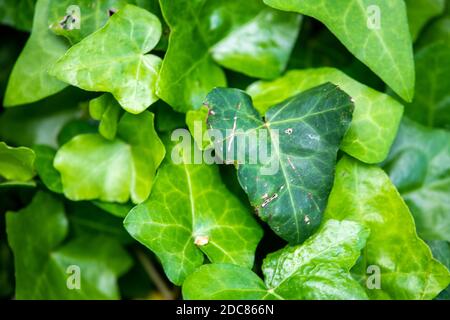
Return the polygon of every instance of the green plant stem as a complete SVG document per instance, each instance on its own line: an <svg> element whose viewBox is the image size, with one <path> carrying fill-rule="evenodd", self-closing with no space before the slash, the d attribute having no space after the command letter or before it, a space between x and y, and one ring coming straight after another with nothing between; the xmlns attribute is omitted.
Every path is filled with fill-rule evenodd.
<svg viewBox="0 0 450 320"><path fill-rule="evenodd" d="M135 252L138 259L142 265L149 277L166 300L174 300L174 294L167 285L159 273L151 260L141 249L136 249Z"/></svg>

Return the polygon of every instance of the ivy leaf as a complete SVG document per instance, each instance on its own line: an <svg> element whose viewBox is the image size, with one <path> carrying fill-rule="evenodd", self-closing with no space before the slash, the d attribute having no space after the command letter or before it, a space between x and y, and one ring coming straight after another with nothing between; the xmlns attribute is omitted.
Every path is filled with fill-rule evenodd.
<svg viewBox="0 0 450 320"><path fill-rule="evenodd" d="M450 188L450 135L449 131L427 128L405 118L402 123L397 139L385 164L385 168L413 214L419 235L426 240L445 240L450 241L450 204L449 200Z"/></svg>
<svg viewBox="0 0 450 320"><path fill-rule="evenodd" d="M275 300L279 297L269 292L264 283L255 273L248 269L236 265L228 264L207 264L200 267L191 275L187 278L183 285L182 290L184 300Z"/></svg>
<svg viewBox="0 0 450 320"><path fill-rule="evenodd" d="M320 68L316 69L296 70L289 71L285 76L271 82L258 81L248 87L247 91L252 97L256 108L262 115L272 106L294 95L326 82L331 82L337 85L354 99L355 109L351 125L341 144L341 149L347 153L366 163L379 163L386 158L395 138L403 112L403 106L395 100L387 95L378 92L354 80L339 70L331 68Z"/></svg>
<svg viewBox="0 0 450 320"><path fill-rule="evenodd" d="M207 122L206 122L208 115L209 110L206 106L202 106L200 109L188 111L186 115L186 123L195 141L198 148L202 150L206 150L210 147L212 143L208 134L207 129Z"/></svg>
<svg viewBox="0 0 450 320"><path fill-rule="evenodd" d="M108 94L104 94L99 97L90 101L89 106L89 112L92 118L100 121L99 128L99 133L104 137L109 140L113 140L116 136L117 128L118 123L122 114L122 110L117 102L112 95Z"/></svg>
<svg viewBox="0 0 450 320"><path fill-rule="evenodd" d="M54 167L60 172L65 196L72 200L91 200L98 199L103 201L125 203L130 197L135 204L145 201L150 193L156 171L165 154L164 146L154 130L154 115L148 111L139 115L125 114L119 122L118 131L118 137L112 141L108 140L97 134L83 134L75 137L59 149L54 160Z"/></svg>
<svg viewBox="0 0 450 320"><path fill-rule="evenodd" d="M158 17L162 24L162 28L163 30L161 38L154 50L165 51L167 50L168 44L168 40L170 32L169 28L166 23L164 19L162 14L160 5L159 0L135 0L135 4L140 7L145 9L150 12L154 14Z"/></svg>
<svg viewBox="0 0 450 320"><path fill-rule="evenodd" d="M430 20L444 12L446 3L445 4L445 0L405 0L407 7L407 11L409 24L412 37L413 41L417 39L421 31ZM420 77L417 78L420 79Z"/></svg>
<svg viewBox="0 0 450 320"><path fill-rule="evenodd" d="M292 276L306 265L333 264L342 268L348 272L354 265L359 257L369 235L369 230L360 224L349 221L344 221L330 220L324 224L324 227L315 235L309 239L302 245L294 247L287 247L267 256L262 267L264 274L266 278L265 283L272 288L278 286Z"/></svg>
<svg viewBox="0 0 450 320"><path fill-rule="evenodd" d="M21 182L25 182L30 180L34 177L35 173L34 169L35 153L30 149L25 147L21 147L15 148L8 146L5 142L0 142L0 176L10 180Z"/></svg>
<svg viewBox="0 0 450 320"><path fill-rule="evenodd" d="M113 13L123 8L130 1L124 0L104 0L100 1L84 0L59 0L57 1L52 1L49 12L48 23L49 27L55 34L63 36L69 40L71 44L75 44L79 42L83 39L97 30L105 24Z"/></svg>
<svg viewBox="0 0 450 320"><path fill-rule="evenodd" d="M17 212L8 212L6 215L8 242L14 253L16 280L16 299L114 299L119 297L117 282L117 277L124 273L131 265L131 260L127 254L116 242L100 237L80 237L63 244L68 232L68 221L65 215L62 203L50 194L38 192L28 207ZM78 266L80 274L80 289L70 290L68 285L71 274Z"/></svg>
<svg viewBox="0 0 450 320"><path fill-rule="evenodd" d="M81 108L78 108L79 103L86 98L86 95L74 88L68 88L53 96L38 102L18 108L11 108L3 110L0 116L0 138L11 144L30 147L36 144L42 144L54 147L58 147L57 136L67 122L78 118L82 115Z"/></svg>
<svg viewBox="0 0 450 320"><path fill-rule="evenodd" d="M10 76L3 103L5 107L10 107L34 102L54 94L64 89L67 85L49 75L47 72L50 66L60 58L68 48L67 43L61 38L53 34L48 28L47 22L49 7L51 4L51 0L37 0L32 33L17 61Z"/></svg>
<svg viewBox="0 0 450 320"><path fill-rule="evenodd" d="M186 145L186 141L180 145L167 144L168 152L166 158L158 172L154 187L149 199L144 203L136 207L129 213L124 222L125 228L135 239L142 243L155 253L159 258L169 279L174 283L178 285L182 284L185 278L204 263L205 255L212 263L233 263L250 269L253 265L255 249L262 236L262 230L243 204L223 184L217 166L204 164L192 164L191 153L181 148ZM196 147L189 141L187 145L189 149ZM176 157L182 157L175 162Z"/></svg>
<svg viewBox="0 0 450 320"><path fill-rule="evenodd" d="M259 1L220 0L216 1L204 0L185 1L179 0L160 0L163 15L170 28L169 46L165 57L158 82L158 96L170 105L177 111L182 112L198 108L209 91L218 86L225 86L226 82L225 75L216 62L224 67L256 77L267 78L273 78L279 75L285 68L299 29L300 19L298 15L279 12L267 7Z"/></svg>
<svg viewBox="0 0 450 320"><path fill-rule="evenodd" d="M432 257L429 247L417 236L413 219L407 207L386 174L379 167L366 165L345 156L337 165L335 183L328 202L325 219L350 220L361 223L370 229L370 234L361 258L353 269L354 276L358 278L362 284L367 284L369 275L369 265L380 269L380 289L367 289L367 294L374 299L432 299L450 284L450 273L446 268Z"/></svg>
<svg viewBox="0 0 450 320"><path fill-rule="evenodd" d="M450 72L450 65L446 63L441 63L444 61L450 61L450 42L439 41L423 48L416 53L416 70L417 76L416 95L414 100L405 110L407 115L412 119L428 126L443 127L450 129L450 82L449 78Z"/></svg>
<svg viewBox="0 0 450 320"><path fill-rule="evenodd" d="M145 10L131 5L127 5L111 17L104 27L100 29L69 49L64 56L55 63L49 73L65 82L89 91L95 91L110 92L127 112L136 114L142 112L158 99L155 94L155 83L158 75L161 62L161 58L147 53L155 47L161 37L161 24L156 16Z"/></svg>
<svg viewBox="0 0 450 320"><path fill-rule="evenodd" d="M51 147L43 145L37 145L33 147L33 150L36 154L36 160L34 164L36 168L37 173L46 187L51 191L58 193L63 193L63 189L61 181L61 176L57 170L53 167L53 163L56 154L56 150Z"/></svg>
<svg viewBox="0 0 450 320"><path fill-rule="evenodd" d="M30 31L32 27L33 16L35 7L36 0L0 0L0 23L8 25L23 31Z"/></svg>
<svg viewBox="0 0 450 320"><path fill-rule="evenodd" d="M60 173L54 168L53 164L56 153L56 150L49 146L41 145L37 145L32 148L36 155L35 166L37 173L46 187L53 192L62 194L63 190Z"/></svg>
<svg viewBox="0 0 450 320"><path fill-rule="evenodd" d="M347 221L342 222L330 220L325 224L321 230L303 244L295 247L287 247L269 255L264 261L263 267L264 283L255 273L236 266L221 264L204 265L188 277L183 286L183 298L188 299L295 299L309 300L368 299L363 288L351 276L349 271L360 255L360 251L364 246L370 231L358 223Z"/></svg>
<svg viewBox="0 0 450 320"><path fill-rule="evenodd" d="M277 9L296 12L310 16L322 22L328 27L356 58L362 61L400 96L407 101L411 101L414 94L414 63L412 45L407 18L406 7L404 1L392 0L264 0L265 3Z"/></svg>
<svg viewBox="0 0 450 320"><path fill-rule="evenodd" d="M226 161L238 161L238 175L240 183L260 217L269 224L276 234L293 244L301 243L313 233L319 225L333 182L334 169L339 145L351 122L353 107L350 97L334 85L328 83L295 96L273 107L266 113L263 121L253 106L251 99L245 92L235 89L215 89L207 96L205 104L209 109L208 125L212 129L218 130L225 139L214 141L217 155ZM250 140L255 133L259 135L259 146L263 143L263 135L267 140L268 161L264 162L260 154L257 164L251 164L249 160L243 163L242 159L251 159L256 151L249 147L242 151L239 148L236 136Z"/></svg>

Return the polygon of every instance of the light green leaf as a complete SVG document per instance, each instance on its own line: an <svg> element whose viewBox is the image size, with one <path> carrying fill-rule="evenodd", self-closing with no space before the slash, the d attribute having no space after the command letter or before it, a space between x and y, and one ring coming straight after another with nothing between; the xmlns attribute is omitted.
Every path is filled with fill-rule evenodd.
<svg viewBox="0 0 450 320"><path fill-rule="evenodd" d="M178 111L183 112L199 108L208 92L217 86L225 86L226 82L224 74L216 62L224 67L256 77L267 78L273 78L279 75L285 68L299 29L300 19L299 15L283 13L267 7L260 1L251 0L243 2L238 0L195 0L186 2L182 0L160 0L162 12L170 28L169 46L165 57L158 82L158 96Z"/></svg>
<svg viewBox="0 0 450 320"><path fill-rule="evenodd" d="M46 187L50 190L56 193L63 193L63 190L60 173L54 168L53 164L56 153L56 150L51 147L43 145L37 145L33 147L33 149L36 155L35 166L38 175Z"/></svg>
<svg viewBox="0 0 450 320"><path fill-rule="evenodd" d="M126 111L136 114L142 112L158 99L154 87L161 63L161 58L147 53L155 47L161 37L161 24L156 16L143 9L131 5L127 5L111 17L105 26L69 49L64 56L55 63L49 72L62 81L89 91L95 91L110 92Z"/></svg>
<svg viewBox="0 0 450 320"><path fill-rule="evenodd" d="M272 106L294 95L326 82L331 82L337 85L354 99L355 106L352 123L341 144L341 149L351 155L366 163L379 163L385 159L395 138L403 112L403 106L395 100L387 95L376 91L354 80L339 70L331 68L320 68L316 69L296 70L289 71L285 76L271 82L256 82L248 87L247 91L252 97L256 108L262 115Z"/></svg>
<svg viewBox="0 0 450 320"><path fill-rule="evenodd" d="M445 0L405 0L407 7L407 11L409 24L412 37L413 40L416 40L424 26L433 18L443 13L445 8Z"/></svg>
<svg viewBox="0 0 450 320"><path fill-rule="evenodd" d="M68 221L64 213L63 204L49 194L40 192L33 199L32 203L24 209L17 212L8 212L6 216L8 242L14 253L16 281L16 299L114 299L119 298L119 292L117 284L117 277L124 273L131 265L131 260L125 251L115 241L102 237L80 237L63 244L68 232ZM74 284L69 278L76 276L77 269L80 273L80 290L71 290L67 283Z"/></svg>
<svg viewBox="0 0 450 320"><path fill-rule="evenodd" d="M384 167L401 194L413 214L419 235L426 240L450 240L450 131L426 128L405 118L402 123L398 136Z"/></svg>
<svg viewBox="0 0 450 320"><path fill-rule="evenodd" d="M379 268L380 287L366 290L370 298L377 299L432 299L441 291L446 288L450 281L450 274L444 266L432 258L431 252L427 245L417 236L413 219L407 207L386 174L379 167L366 165L345 156L337 165L335 183L328 202L325 219L352 220L363 224L370 229L370 234L361 258L353 269L353 273L365 287L367 283L373 284L369 278L372 274L369 267Z"/></svg>
<svg viewBox="0 0 450 320"><path fill-rule="evenodd" d="M236 265L228 264L207 264L200 267L191 275L187 278L182 287L183 299L188 300L274 300L278 298L269 292L264 283L255 273L248 269Z"/></svg>
<svg viewBox="0 0 450 320"><path fill-rule="evenodd" d="M49 27L54 33L65 37L73 44L77 43L103 26L114 12L123 8L128 3L133 1L123 0L103 0L99 1L85 0L59 0L52 1L49 12L48 23Z"/></svg>
<svg viewBox="0 0 450 320"><path fill-rule="evenodd" d="M299 94L274 106L265 115L263 120L253 106L251 99L245 92L235 89L215 89L207 97L205 104L209 109L208 126L221 133L221 137L214 137L216 155L228 162L238 163L238 173L239 181L259 216L268 223L274 232L292 244L301 243L315 231L320 223L332 185L337 153L343 137L350 125L353 107L350 97L334 85L328 83ZM256 140L260 146L257 152L248 141L248 145L243 151L241 146L243 138L249 141ZM267 160L262 156L261 147L264 143L267 148Z"/></svg>
<svg viewBox="0 0 450 320"><path fill-rule="evenodd" d="M417 75L416 96L412 103L406 106L405 111L410 118L427 126L442 127L450 129L450 63L445 63L450 61L450 42L439 41L423 48L416 53L416 71Z"/></svg>
<svg viewBox="0 0 450 320"><path fill-rule="evenodd" d="M414 95L414 64L412 44L407 18L406 7L404 1L394 0L264 0L265 3L277 9L296 12L307 15L319 20L326 25L353 54L373 71L400 96L407 101L411 101Z"/></svg>
<svg viewBox="0 0 450 320"><path fill-rule="evenodd" d="M54 94L64 89L67 85L51 76L47 72L50 66L60 58L69 47L65 40L53 34L48 28L47 22L49 6L52 0L37 0L32 33L25 46L14 67L8 83L3 103L5 107L10 107L34 102Z"/></svg>
<svg viewBox="0 0 450 320"><path fill-rule="evenodd" d="M170 30L165 21L162 15L161 9L160 7L159 0L134 0L135 4L140 7L145 9L150 12L154 14L158 17L162 24L162 28L163 30L161 38L154 50L165 51L167 50L168 44L168 40L170 32Z"/></svg>
<svg viewBox="0 0 450 320"><path fill-rule="evenodd" d="M8 25L23 31L30 31L32 27L33 17L35 6L36 0L0 0L0 23Z"/></svg>
<svg viewBox="0 0 450 320"><path fill-rule="evenodd" d="M364 246L370 231L356 222L329 220L321 230L303 244L295 247L287 247L267 256L263 263L264 284L254 272L235 266L219 264L205 265L189 276L183 285L183 298L188 299L291 299L314 300L363 299L367 299L364 289L350 276L350 270L360 255L360 251Z"/></svg>
<svg viewBox="0 0 450 320"><path fill-rule="evenodd" d="M0 178L2 177L8 180L13 180L21 182L25 182L32 179L35 174L34 167L35 155L34 151L28 148L24 147L20 147L16 148L10 147L4 142L0 142Z"/></svg>
<svg viewBox="0 0 450 320"><path fill-rule="evenodd" d="M54 160L54 166L60 172L65 196L72 200L91 200L98 199L103 201L124 203L130 199L135 203L140 203L146 200L150 193L156 171L165 154L164 146L158 137L154 129L154 115L148 111L139 115L125 114L119 122L118 131L118 137L112 141L107 140L98 134L83 134L75 137L59 149Z"/></svg>
<svg viewBox="0 0 450 320"><path fill-rule="evenodd" d="M104 137L109 140L113 140L115 138L117 131L117 126L120 119L121 114L122 114L120 106L113 96L109 94L104 94L99 97L90 101L89 106L89 110L91 117L95 119L100 121L99 128L99 133Z"/></svg>
<svg viewBox="0 0 450 320"><path fill-rule="evenodd" d="M145 245L157 255L161 261L166 274L171 281L178 285L182 284L186 277L203 264L206 256L212 263L233 263L250 269L253 265L255 250L258 243L262 236L262 230L246 207L223 185L217 166L204 164L191 164L191 153L179 148L184 144L173 146L171 142L166 158L158 172L154 187L149 199L144 203L136 207L129 213L124 222L125 227L134 238ZM181 156L180 162L176 165L174 158L177 155ZM189 140L188 144L190 148L196 148Z"/></svg>
<svg viewBox="0 0 450 320"><path fill-rule="evenodd" d="M315 265L330 263L338 266L347 271L351 269L359 257L369 235L369 230L360 224L349 221L343 221L331 220L326 222L321 230L302 245L293 247L287 247L276 252L268 255L264 261L262 268L266 278L265 283L270 287L276 287L285 281L303 267L308 264Z"/></svg>
<svg viewBox="0 0 450 320"><path fill-rule="evenodd" d="M202 106L199 110L191 110L187 112L186 117L186 123L191 133L198 148L202 150L205 150L212 145L209 135L207 131L207 122L206 122L208 115L208 109L206 106Z"/></svg>

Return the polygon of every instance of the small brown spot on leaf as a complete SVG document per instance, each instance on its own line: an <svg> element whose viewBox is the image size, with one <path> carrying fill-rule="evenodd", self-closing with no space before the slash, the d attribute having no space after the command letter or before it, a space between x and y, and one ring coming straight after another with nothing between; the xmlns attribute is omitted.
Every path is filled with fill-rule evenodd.
<svg viewBox="0 0 450 320"><path fill-rule="evenodd" d="M195 245L199 246L203 246L208 244L209 242L209 237L207 236L196 236L194 240Z"/></svg>
<svg viewBox="0 0 450 320"><path fill-rule="evenodd" d="M114 8L110 8L109 10L108 8L108 13L109 17L110 17L116 13L117 13L118 10Z"/></svg>
<svg viewBox="0 0 450 320"><path fill-rule="evenodd" d="M265 207L273 201L278 198L278 194L276 193L274 194L269 198L268 198L262 203L261 207L265 208L263 207Z"/></svg>

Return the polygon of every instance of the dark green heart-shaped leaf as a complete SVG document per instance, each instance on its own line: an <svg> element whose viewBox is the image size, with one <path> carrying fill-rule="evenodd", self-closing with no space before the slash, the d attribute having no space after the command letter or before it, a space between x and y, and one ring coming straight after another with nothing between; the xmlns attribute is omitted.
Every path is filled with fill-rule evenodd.
<svg viewBox="0 0 450 320"><path fill-rule="evenodd" d="M49 72L61 80L85 90L94 91L110 92L117 100L124 109L132 113L139 113L143 111L158 99L155 93L155 84L161 63L161 58L147 53L157 45L161 35L161 24L156 16L145 10L128 4L111 17L104 27L81 41L68 50L64 56L56 62Z"/></svg>
<svg viewBox="0 0 450 320"><path fill-rule="evenodd" d="M118 137L112 141L108 140L97 134L87 134L77 135L58 150L54 162L54 167L60 172L65 196L72 200L91 200L98 199L103 201L124 203L130 199L135 203L140 203L146 200L150 193L156 171L164 157L165 150L163 145L154 129L154 115L148 111L138 115L125 114L120 121L118 127Z"/></svg>
<svg viewBox="0 0 450 320"><path fill-rule="evenodd" d="M326 82L331 82L337 85L354 99L355 109L351 125L341 144L341 149L347 153L366 163L379 163L385 159L395 138L403 111L403 106L395 100L387 95L376 91L354 80L339 70L331 68L320 68L316 69L297 70L289 71L286 75L276 80L269 82L258 81L248 87L247 91L252 97L256 108L262 115L272 106L294 95Z"/></svg>
<svg viewBox="0 0 450 320"><path fill-rule="evenodd" d="M263 0L267 4L281 10L296 12L307 15L319 20L327 26L347 48L354 55L378 75L382 79L399 95L407 101L411 101L414 94L414 63L411 36L409 30L406 8L404 1L392 0Z"/></svg>
<svg viewBox="0 0 450 320"><path fill-rule="evenodd" d="M243 204L226 188L221 180L217 166L204 164L192 164L191 153L181 149L181 145L172 146L172 142L168 147L167 156L158 172L154 187L149 199L144 203L136 207L129 213L124 222L125 227L132 236L153 251L159 258L169 279L174 283L180 285L188 275L204 263L205 255L212 263L233 263L250 269L253 265L255 249L262 236L262 230ZM181 153L180 163L175 164L173 157ZM195 148L195 145L188 142L189 147Z"/></svg>
<svg viewBox="0 0 450 320"><path fill-rule="evenodd" d="M419 235L426 240L445 240L450 241L450 203L449 199L450 191L450 133L445 130L426 128L405 118L402 123L398 136L384 167L389 174L393 182L399 190L409 207L414 217Z"/></svg>
<svg viewBox="0 0 450 320"><path fill-rule="evenodd" d="M24 209L18 212L8 212L6 216L8 241L14 253L16 281L16 299L112 299L119 298L117 283L117 277L124 273L131 265L131 260L127 254L115 241L102 237L79 237L64 244L63 243L68 233L68 221L64 213L63 204L50 194L40 192L33 199L32 203ZM79 270L80 288L73 287L70 276L76 276L73 270Z"/></svg>
<svg viewBox="0 0 450 320"><path fill-rule="evenodd" d="M366 165L345 156L337 165L335 183L328 202L325 219L352 220L363 224L370 229L370 235L361 258L352 270L354 276L358 278L363 285L372 284L371 279L373 270L379 270L378 276L380 280L379 287L367 286L367 294L374 299L432 299L450 284L450 273L444 266L432 257L429 247L417 236L414 221L407 207L386 174L379 167Z"/></svg>
<svg viewBox="0 0 450 320"><path fill-rule="evenodd" d="M344 299L367 299L364 289L350 276L350 269L357 260L369 234L369 230L357 223L348 221L341 222L329 220L321 230L303 244L295 247L288 247L271 254L264 260L263 271L265 279L264 283L255 273L236 266L221 264L205 265L189 276L183 285L183 298L188 299L300 299L304 300L321 299L329 300Z"/></svg>
<svg viewBox="0 0 450 320"><path fill-rule="evenodd" d="M34 165L35 158L36 156L33 150L25 147L20 147L16 148L10 147L4 142L0 142L0 176L8 180L16 181L21 182L25 182L33 178L35 174Z"/></svg>
<svg viewBox="0 0 450 320"><path fill-rule="evenodd" d="M219 131L224 139L214 141L217 154L227 161L239 162L238 167L239 181L259 215L279 236L293 244L301 243L315 231L320 222L332 186L337 153L343 137L350 125L353 107L350 97L334 85L328 83L295 96L271 108L262 119L252 104L251 98L244 92L236 89L215 89L208 95L205 103L209 109L208 126ZM261 158L252 165L249 160L240 160L254 158L257 150L249 147L239 151L239 138L250 139L255 133L259 135L259 152L265 142L263 136L267 139L266 143L269 159L264 163Z"/></svg>
<svg viewBox="0 0 450 320"><path fill-rule="evenodd" d="M298 33L300 20L299 15L280 12L267 7L261 1L217 0L194 0L190 1L176 0L160 0L163 15L171 30L168 49L163 64L158 82L158 95L176 110L182 112L198 108L209 91L218 86L224 86L226 82L224 73L215 62L225 67L253 76L263 78L273 78L279 75L285 68L291 51Z"/></svg>

